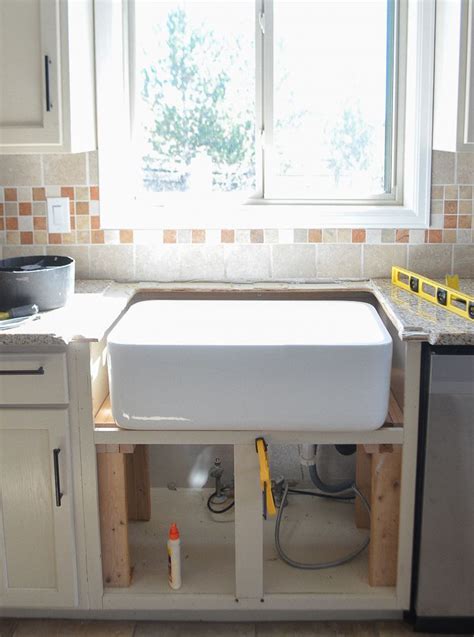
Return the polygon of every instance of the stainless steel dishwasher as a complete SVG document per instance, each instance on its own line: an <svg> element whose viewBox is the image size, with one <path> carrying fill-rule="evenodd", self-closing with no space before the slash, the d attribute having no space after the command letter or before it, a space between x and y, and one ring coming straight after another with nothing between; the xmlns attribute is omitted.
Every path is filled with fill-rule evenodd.
<svg viewBox="0 0 474 637"><path fill-rule="evenodd" d="M410 619L415 622L415 630L435 632L460 632L470 634L474 633L474 347L432 347L426 345L423 350L417 490L412 591Z"/></svg>

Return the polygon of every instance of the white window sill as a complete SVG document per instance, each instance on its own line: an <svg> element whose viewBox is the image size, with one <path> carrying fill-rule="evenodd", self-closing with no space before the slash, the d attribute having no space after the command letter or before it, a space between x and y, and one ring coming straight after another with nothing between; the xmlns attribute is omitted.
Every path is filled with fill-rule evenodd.
<svg viewBox="0 0 474 637"><path fill-rule="evenodd" d="M111 228L148 229L211 229L302 228L409 228L429 228L429 211L417 212L409 207L399 206L351 206L304 204L263 204L236 205L222 204L218 206L212 206L207 203L198 204L194 200L194 204L157 206L136 202L132 214L129 206L124 206L123 210L114 210L114 215L101 214L101 227L107 229Z"/></svg>

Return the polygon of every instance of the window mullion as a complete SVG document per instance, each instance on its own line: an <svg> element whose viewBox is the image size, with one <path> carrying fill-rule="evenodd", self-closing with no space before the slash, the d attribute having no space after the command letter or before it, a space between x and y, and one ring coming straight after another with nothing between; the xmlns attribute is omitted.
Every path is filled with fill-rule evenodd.
<svg viewBox="0 0 474 637"><path fill-rule="evenodd" d="M262 130L263 150L262 154L263 166L263 187L262 194L263 198L268 198L271 194L271 186L273 175L274 156L273 147L273 133L274 127L273 108L274 86L273 87L274 75L273 70L274 48L273 44L274 40L273 0L261 0L263 8L264 20L263 51L263 123Z"/></svg>

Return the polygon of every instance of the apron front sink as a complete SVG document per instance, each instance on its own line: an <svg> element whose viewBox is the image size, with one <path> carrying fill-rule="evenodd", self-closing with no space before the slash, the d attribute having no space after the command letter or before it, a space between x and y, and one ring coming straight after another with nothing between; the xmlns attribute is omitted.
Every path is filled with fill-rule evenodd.
<svg viewBox="0 0 474 637"><path fill-rule="evenodd" d="M392 348L391 338L374 307L367 303L352 301L153 300L140 302L132 306L108 336L109 375L112 410L118 426L130 429L153 429L330 431L375 430L384 424L388 409Z"/></svg>

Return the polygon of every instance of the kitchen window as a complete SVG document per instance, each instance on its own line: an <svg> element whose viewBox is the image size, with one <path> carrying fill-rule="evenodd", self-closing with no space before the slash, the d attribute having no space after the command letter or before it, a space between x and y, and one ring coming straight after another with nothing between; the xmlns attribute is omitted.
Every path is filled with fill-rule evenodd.
<svg viewBox="0 0 474 637"><path fill-rule="evenodd" d="M422 227L428 223L434 16L433 0L128 0L96 0L96 38L100 175L103 209L101 215L104 227L258 227L385 226Z"/></svg>

